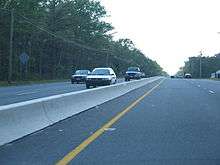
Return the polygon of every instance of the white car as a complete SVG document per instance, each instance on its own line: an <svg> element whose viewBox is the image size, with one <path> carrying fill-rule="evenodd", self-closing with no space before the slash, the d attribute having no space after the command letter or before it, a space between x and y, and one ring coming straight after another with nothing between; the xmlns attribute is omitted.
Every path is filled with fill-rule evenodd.
<svg viewBox="0 0 220 165"><path fill-rule="evenodd" d="M86 87L87 89L91 87L90 86L96 87L97 86L108 85L115 84L117 80L116 75L112 68L96 68L87 76L86 81Z"/></svg>
<svg viewBox="0 0 220 165"><path fill-rule="evenodd" d="M186 73L184 77L187 78L192 78L192 75L190 73Z"/></svg>

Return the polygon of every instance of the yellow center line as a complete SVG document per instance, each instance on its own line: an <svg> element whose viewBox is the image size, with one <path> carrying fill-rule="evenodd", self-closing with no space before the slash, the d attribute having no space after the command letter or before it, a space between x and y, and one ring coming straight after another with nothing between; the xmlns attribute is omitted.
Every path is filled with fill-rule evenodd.
<svg viewBox="0 0 220 165"><path fill-rule="evenodd" d="M79 145L74 149L71 151L64 157L59 161L55 164L58 165L66 165L72 160L83 150L91 143L95 140L101 135L105 132L105 130L109 128L123 116L139 103L142 100L158 87L162 84L161 83L166 79L164 79L161 81L155 86L148 91L143 95L136 100L125 109L119 113L104 125L89 137L85 140Z"/></svg>

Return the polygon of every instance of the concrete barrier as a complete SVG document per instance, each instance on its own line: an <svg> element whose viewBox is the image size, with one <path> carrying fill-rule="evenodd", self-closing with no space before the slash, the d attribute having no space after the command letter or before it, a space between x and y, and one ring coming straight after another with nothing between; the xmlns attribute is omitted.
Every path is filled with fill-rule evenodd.
<svg viewBox="0 0 220 165"><path fill-rule="evenodd" d="M69 93L52 96L18 103L8 105L4 106L0 106L0 145L5 144L46 127L57 122L73 115L81 112L110 100L118 97L124 94L147 84L161 79L161 77L154 77L150 78L128 82L107 86Z"/></svg>

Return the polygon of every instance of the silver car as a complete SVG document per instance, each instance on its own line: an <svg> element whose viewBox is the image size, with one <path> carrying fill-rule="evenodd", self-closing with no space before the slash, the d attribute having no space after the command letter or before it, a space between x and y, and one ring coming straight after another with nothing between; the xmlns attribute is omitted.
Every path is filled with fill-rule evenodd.
<svg viewBox="0 0 220 165"><path fill-rule="evenodd" d="M72 84L76 83L85 82L86 80L87 75L91 72L88 70L77 70L71 77L71 82Z"/></svg>

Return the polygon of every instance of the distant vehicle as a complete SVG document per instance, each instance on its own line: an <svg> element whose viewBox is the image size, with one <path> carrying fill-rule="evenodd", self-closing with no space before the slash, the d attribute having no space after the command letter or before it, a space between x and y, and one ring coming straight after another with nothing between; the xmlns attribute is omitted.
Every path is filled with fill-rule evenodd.
<svg viewBox="0 0 220 165"><path fill-rule="evenodd" d="M87 75L91 73L90 72L89 70L77 70L71 77L71 82L72 84L76 83L85 82L86 80Z"/></svg>
<svg viewBox="0 0 220 165"><path fill-rule="evenodd" d="M169 77L171 78L175 78L175 76L173 75L171 76Z"/></svg>
<svg viewBox="0 0 220 165"><path fill-rule="evenodd" d="M98 86L107 85L115 84L117 80L116 75L112 68L96 68L87 76L86 81L86 88L89 89L91 85L92 86L94 87Z"/></svg>
<svg viewBox="0 0 220 165"><path fill-rule="evenodd" d="M129 67L126 72L125 77L125 81L130 81L132 79L141 79L142 78L142 74L140 70L140 68L136 67Z"/></svg>
<svg viewBox="0 0 220 165"><path fill-rule="evenodd" d="M217 71L213 73L211 73L211 77L212 79L216 78L220 78L220 70ZM220 56L220 55L219 54L219 56Z"/></svg>
<svg viewBox="0 0 220 165"><path fill-rule="evenodd" d="M192 78L192 75L190 73L186 73L184 77L187 78Z"/></svg>

